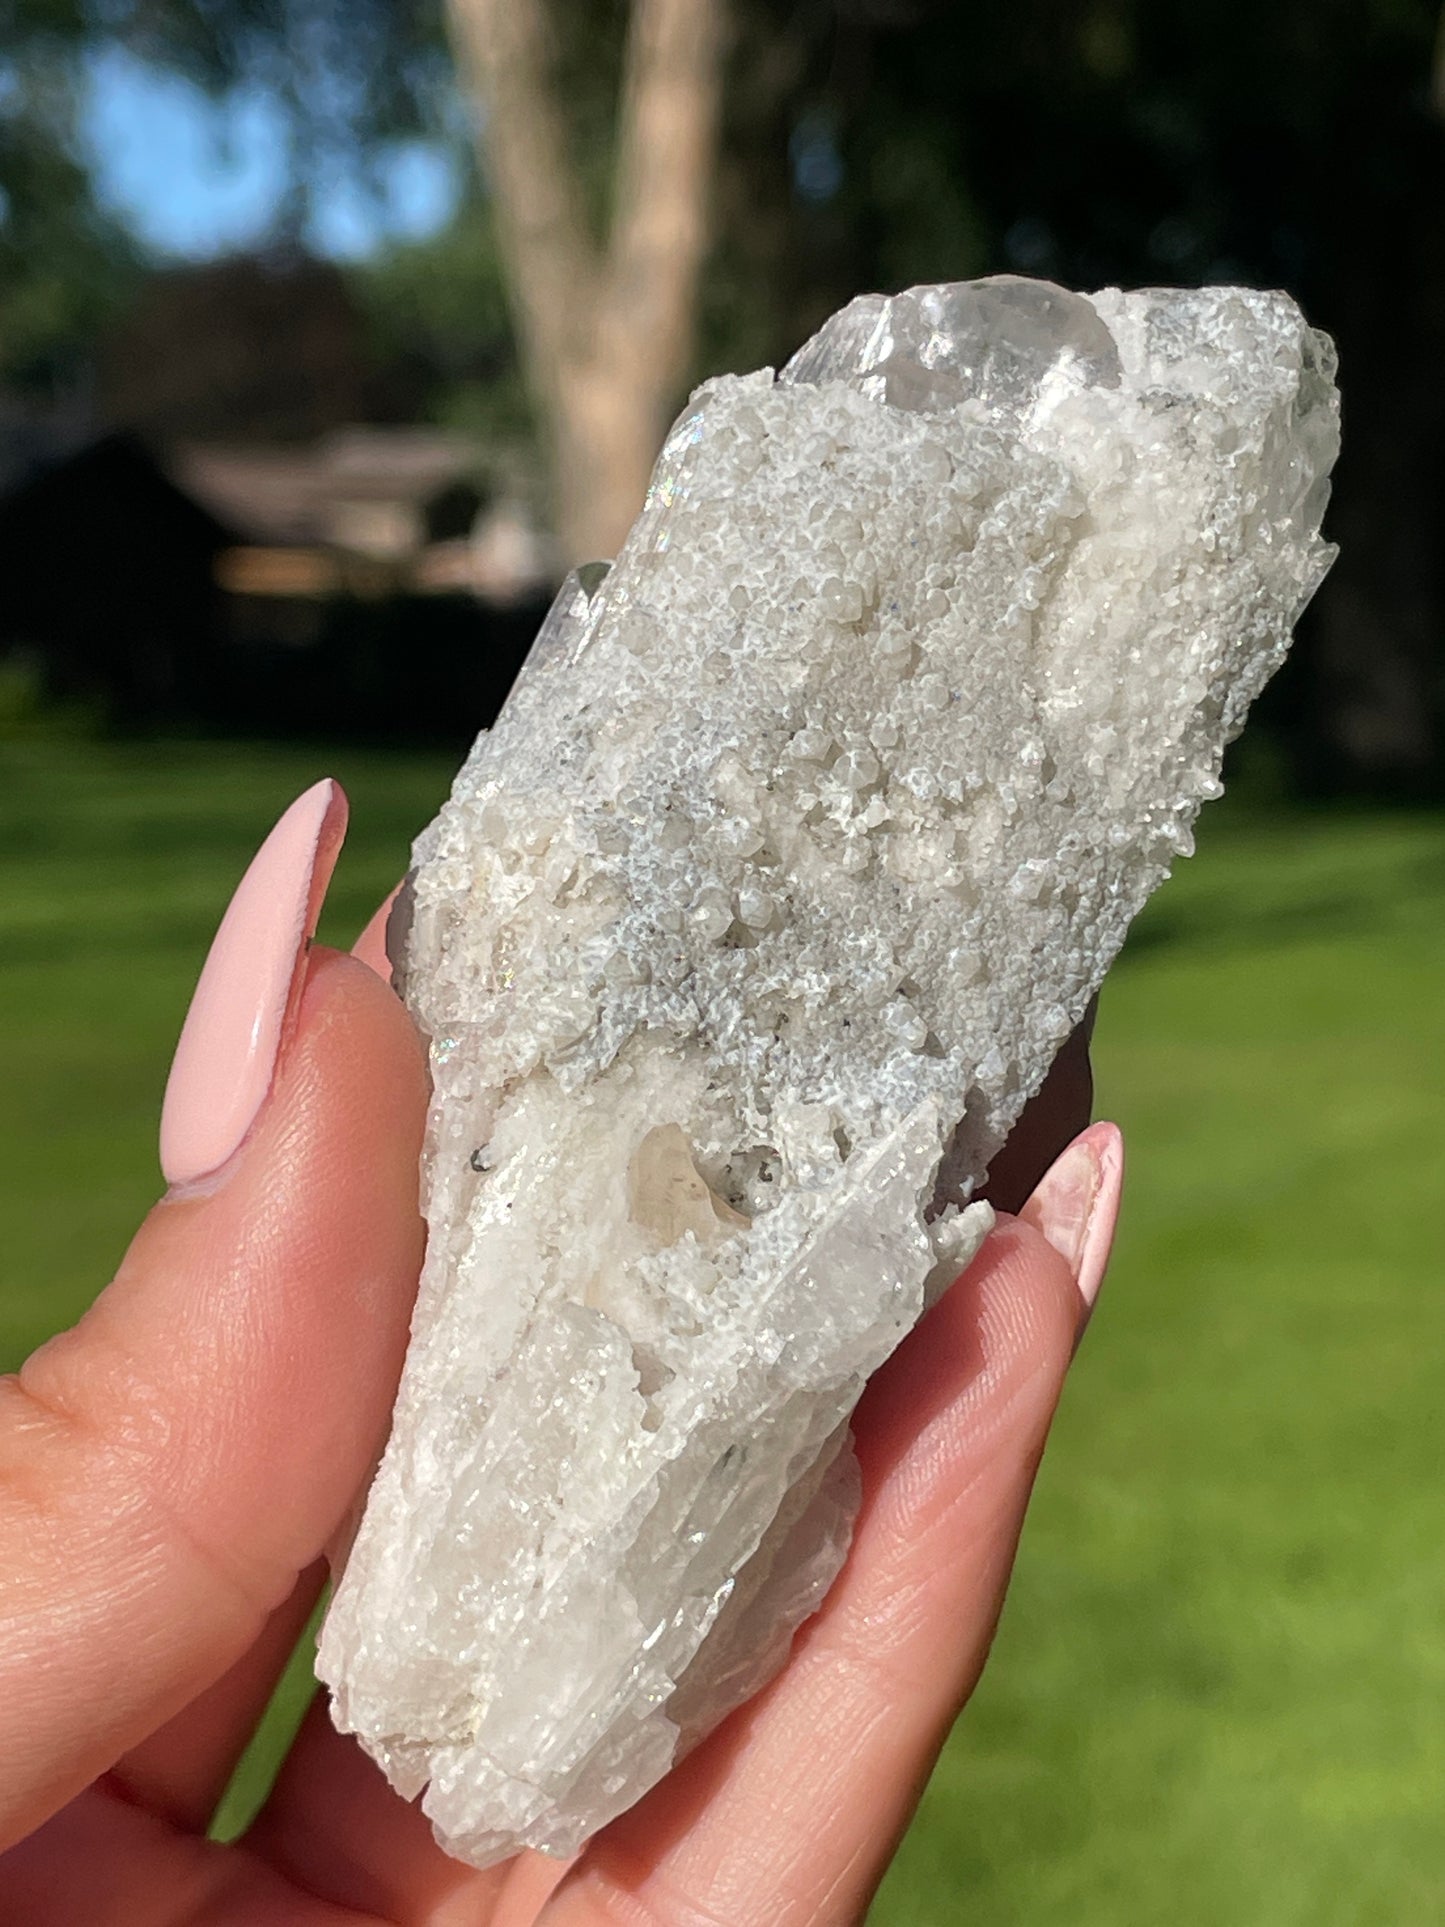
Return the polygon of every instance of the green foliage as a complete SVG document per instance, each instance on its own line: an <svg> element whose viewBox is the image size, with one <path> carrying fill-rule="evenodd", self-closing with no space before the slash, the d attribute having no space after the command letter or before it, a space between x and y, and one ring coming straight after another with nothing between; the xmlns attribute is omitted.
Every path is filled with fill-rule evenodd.
<svg viewBox="0 0 1445 1927"><path fill-rule="evenodd" d="M312 207L339 174L366 186L390 143L413 134L443 134L456 97L436 0L183 0L11 0L0 80L0 388L70 397L88 382L95 345L137 289L145 263L133 236L99 205L77 135L78 104L88 62L105 51L123 49L158 67L179 73L218 96L244 91L267 98L278 113L288 181L273 240L292 243L304 233Z"/></svg>
<svg viewBox="0 0 1445 1927"><path fill-rule="evenodd" d="M875 1927L1107 1927L1164 1920L1183 1926L1338 1927L1438 1919L1445 1890L1442 1554L1438 1520L1438 1368L1442 1331L1432 1197L1445 1111L1437 1070L1445 1049L1438 960L1445 937L1445 831L1437 817L1249 813L1223 805L1206 815L1200 850L1144 915L1105 995L1096 1048L1100 1112L1122 1121L1131 1158L1120 1249L1047 1454L996 1654L874 1912ZM221 904L265 829L292 795L332 765L353 796L353 824L322 934L346 943L402 868L407 840L441 800L449 773L439 761L225 747L142 749L25 744L0 749L0 994L11 1017L0 1052L0 1220L6 1232L0 1347L6 1365L87 1303L158 1187L153 1136L167 1057ZM255 1802L306 1683L303 1669L226 1811L232 1829Z"/></svg>
<svg viewBox="0 0 1445 1927"><path fill-rule="evenodd" d="M324 189L327 165L340 157L348 161L386 141L433 129L451 78L437 0L286 0L11 0L16 12L6 52L18 68L120 46L149 63L184 75L218 95L243 88L264 95L281 108L296 211L302 211L309 196Z"/></svg>
<svg viewBox="0 0 1445 1927"><path fill-rule="evenodd" d="M0 387L14 393L45 396L71 388L86 368L96 335L109 315L137 284L140 266L136 251L124 229L95 204L87 171L74 149L75 94L66 64L35 52L0 81Z"/></svg>

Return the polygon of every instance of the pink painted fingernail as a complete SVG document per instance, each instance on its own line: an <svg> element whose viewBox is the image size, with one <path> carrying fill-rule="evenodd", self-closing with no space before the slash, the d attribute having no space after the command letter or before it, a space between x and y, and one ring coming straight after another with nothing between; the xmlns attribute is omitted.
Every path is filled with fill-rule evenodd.
<svg viewBox="0 0 1445 1927"><path fill-rule="evenodd" d="M1020 1215L1033 1224L1068 1263L1086 1308L1093 1306L1103 1282L1112 1245L1121 1195L1124 1164L1122 1134L1113 1123L1096 1123L1073 1140L1046 1173Z"/></svg>
<svg viewBox="0 0 1445 1927"><path fill-rule="evenodd" d="M300 992L305 955L345 831L348 809L341 786L328 778L301 795L280 818L253 859L227 909L207 957L180 1035L165 1094L160 1130L160 1163L169 1185L188 1184L220 1168L240 1146L268 1093Z"/></svg>

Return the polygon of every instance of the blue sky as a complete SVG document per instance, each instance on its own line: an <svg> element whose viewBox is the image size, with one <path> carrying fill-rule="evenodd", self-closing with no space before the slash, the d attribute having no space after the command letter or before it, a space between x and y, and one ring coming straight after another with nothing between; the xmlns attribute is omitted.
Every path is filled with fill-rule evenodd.
<svg viewBox="0 0 1445 1927"><path fill-rule="evenodd" d="M102 197L150 247L169 255L198 258L239 249L265 238L284 186L278 112L264 95L243 93L219 105L185 80L149 68L115 49L95 58L88 73L83 114L83 136ZM379 198L354 176L339 175L318 197L318 214L309 241L318 251L339 259L360 259L388 238L418 238L442 226L454 207L458 190L455 166L443 149L420 142L398 143L381 161Z"/></svg>

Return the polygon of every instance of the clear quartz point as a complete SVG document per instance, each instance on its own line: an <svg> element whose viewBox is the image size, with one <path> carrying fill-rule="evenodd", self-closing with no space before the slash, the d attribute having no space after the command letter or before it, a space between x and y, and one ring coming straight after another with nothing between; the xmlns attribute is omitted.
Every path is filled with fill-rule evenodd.
<svg viewBox="0 0 1445 1927"><path fill-rule="evenodd" d="M705 383L668 437L643 511L610 574L569 577L495 727L479 739L439 817L421 838L388 935L407 1004L429 1044L434 1094L422 1169L429 1243L392 1430L319 1643L334 1713L458 1856L482 1867L526 1847L570 1855L775 1671L842 1565L860 1495L848 1424L865 1382L968 1261L992 1218L972 1194L1218 782L1221 757L1330 562L1318 528L1339 436L1333 350L1284 295L1223 288L1082 294L1008 277L852 302L786 368Z"/></svg>
<svg viewBox="0 0 1445 1927"><path fill-rule="evenodd" d="M569 572L560 586L508 694L507 705L529 706L534 699L544 699L544 690L557 678L564 678L577 659L595 625L595 604L612 565L604 560L583 564Z"/></svg>
<svg viewBox="0 0 1445 1927"><path fill-rule="evenodd" d="M1036 402L1051 377L1083 385L1117 386L1120 376L1119 354L1113 336L1088 298L1047 282L1006 275L968 283L915 287L895 296L861 295L834 316L788 361L779 378L791 382L845 381L896 408L928 414L973 401L995 414L1015 417Z"/></svg>

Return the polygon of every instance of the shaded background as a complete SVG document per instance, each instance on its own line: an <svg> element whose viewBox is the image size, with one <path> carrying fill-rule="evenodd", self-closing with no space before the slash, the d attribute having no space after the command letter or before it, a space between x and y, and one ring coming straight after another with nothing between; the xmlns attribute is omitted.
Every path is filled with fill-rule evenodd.
<svg viewBox="0 0 1445 1927"><path fill-rule="evenodd" d="M271 819L326 769L351 790L354 827L323 934L347 942L392 882L468 738L498 704L561 568L625 528L657 436L695 378L777 359L859 289L1010 270L1092 285L1227 280L1289 287L1340 343L1346 443L1329 524L1343 554L1232 762L1232 789L1113 972L1096 1040L1101 1110L1123 1122L1133 1162L1118 1264L1051 1447L998 1652L875 1911L885 1927L952 1923L1433 1921L1445 1903L1445 1684L1436 1363L1445 1338L1434 1244L1445 886L1441 667L1445 620L1445 40L1434 0L1162 0L972 8L905 0L642 0L568 7L492 1L12 0L0 56L0 1045L0 1363L11 1364L91 1297L155 1189L153 1131L169 1048L223 900ZM541 254L518 238L539 179L562 211ZM263 1747L227 1810L234 1826L265 1774Z"/></svg>

